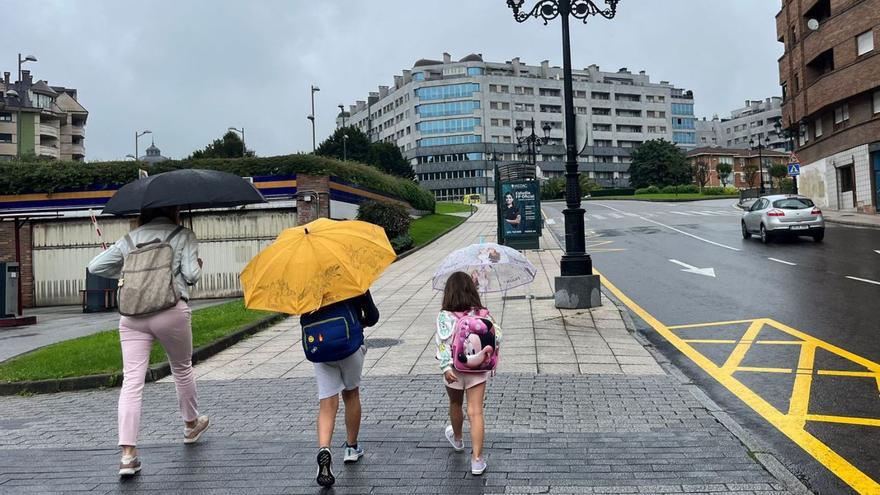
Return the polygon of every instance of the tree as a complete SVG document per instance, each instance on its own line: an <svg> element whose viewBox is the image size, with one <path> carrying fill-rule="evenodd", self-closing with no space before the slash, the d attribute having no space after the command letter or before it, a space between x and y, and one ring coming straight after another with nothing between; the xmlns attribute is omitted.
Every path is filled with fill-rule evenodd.
<svg viewBox="0 0 880 495"><path fill-rule="evenodd" d="M371 143L367 136L357 128L349 126L335 130L333 134L320 144L315 153L319 155L332 157L340 160L344 159L368 164L386 173L400 177L411 179L415 176L410 164L402 155L398 147L391 143Z"/></svg>
<svg viewBox="0 0 880 495"><path fill-rule="evenodd" d="M581 190L582 195L588 194L596 190L603 189L597 182L592 179L590 179L586 173L581 173L579 176L579 182ZM562 187L561 188L564 192L565 186L564 179L563 177Z"/></svg>
<svg viewBox="0 0 880 495"><path fill-rule="evenodd" d="M743 167L743 171L745 180L749 187L757 187L755 184L759 174L759 169L757 165L748 164Z"/></svg>
<svg viewBox="0 0 880 495"><path fill-rule="evenodd" d="M632 152L632 162L629 167L631 187L642 188L652 185L660 187L671 185L691 183L691 170L687 163L684 153L672 143L663 139L645 142Z"/></svg>
<svg viewBox="0 0 880 495"><path fill-rule="evenodd" d="M561 198L563 194L565 186L565 177L557 177L555 178L550 178L543 183L541 187L541 200L552 200Z"/></svg>
<svg viewBox="0 0 880 495"><path fill-rule="evenodd" d="M403 156L397 146L391 143L371 143L370 150L366 163L372 165L389 174L400 177L410 179L414 178L414 172L411 165Z"/></svg>
<svg viewBox="0 0 880 495"><path fill-rule="evenodd" d="M693 167L693 175L700 188L700 192L706 186L710 179L710 170L709 165L704 162L700 161L695 163Z"/></svg>
<svg viewBox="0 0 880 495"><path fill-rule="evenodd" d="M219 158L239 158L243 156L244 144L238 134L232 131L228 131L221 139L216 139L203 150L197 150L193 152L189 158L194 159Z"/></svg>
<svg viewBox="0 0 880 495"><path fill-rule="evenodd" d="M367 163L370 154L371 144L367 136L361 131L355 127L347 126L348 127L339 128L329 137L320 144L314 154L331 157L341 160L345 159L363 163ZM346 134L349 137L345 139Z"/></svg>
<svg viewBox="0 0 880 495"><path fill-rule="evenodd" d="M716 170L718 176L722 184L722 187L727 187L727 180L733 169L732 165L722 163L717 165Z"/></svg>
<svg viewBox="0 0 880 495"><path fill-rule="evenodd" d="M772 178L775 178L777 182L777 188L782 190L782 180L786 178L788 174L788 167L784 164L773 164L770 168L769 172Z"/></svg>

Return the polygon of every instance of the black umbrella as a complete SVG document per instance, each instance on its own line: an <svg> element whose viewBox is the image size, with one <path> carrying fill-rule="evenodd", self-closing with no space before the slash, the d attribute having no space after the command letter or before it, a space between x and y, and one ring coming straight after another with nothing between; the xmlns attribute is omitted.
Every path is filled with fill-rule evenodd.
<svg viewBox="0 0 880 495"><path fill-rule="evenodd" d="M267 202L252 184L240 177L229 173L211 170L193 169L180 169L137 180L120 188L104 207L103 213L119 215L137 213L144 209L177 206L183 209L194 209L228 207Z"/></svg>

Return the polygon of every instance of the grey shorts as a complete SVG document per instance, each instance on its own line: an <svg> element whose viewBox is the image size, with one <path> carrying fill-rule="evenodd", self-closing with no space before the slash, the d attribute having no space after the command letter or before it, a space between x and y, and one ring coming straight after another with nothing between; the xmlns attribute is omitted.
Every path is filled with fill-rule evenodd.
<svg viewBox="0 0 880 495"><path fill-rule="evenodd" d="M319 400L335 396L344 390L353 390L360 386L365 354L368 350L363 345L359 350L342 360L319 363L313 363L317 385Z"/></svg>

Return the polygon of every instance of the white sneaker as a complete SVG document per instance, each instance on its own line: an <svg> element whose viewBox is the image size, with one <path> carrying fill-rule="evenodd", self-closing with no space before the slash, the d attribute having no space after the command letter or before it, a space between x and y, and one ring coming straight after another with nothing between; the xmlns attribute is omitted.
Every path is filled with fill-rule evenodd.
<svg viewBox="0 0 880 495"><path fill-rule="evenodd" d="M137 473L141 470L141 462L137 456L123 456L121 459L118 472L120 476L131 476Z"/></svg>
<svg viewBox="0 0 880 495"><path fill-rule="evenodd" d="M471 461L471 469L472 475L477 476L481 475L485 472L487 468L487 464L483 458L478 458Z"/></svg>
<svg viewBox="0 0 880 495"><path fill-rule="evenodd" d="M192 428L184 427L184 444L192 444L197 442L200 438L202 434L206 431L210 424L209 417L204 415L197 418L196 425Z"/></svg>
<svg viewBox="0 0 880 495"><path fill-rule="evenodd" d="M344 463L353 463L358 462L359 459L364 456L364 449L359 445L356 447L352 447L346 444L344 451Z"/></svg>
<svg viewBox="0 0 880 495"><path fill-rule="evenodd" d="M445 436L456 452L462 452L464 449L464 444L463 439L459 440L455 440L454 435L454 430L452 426L448 425L445 431Z"/></svg>

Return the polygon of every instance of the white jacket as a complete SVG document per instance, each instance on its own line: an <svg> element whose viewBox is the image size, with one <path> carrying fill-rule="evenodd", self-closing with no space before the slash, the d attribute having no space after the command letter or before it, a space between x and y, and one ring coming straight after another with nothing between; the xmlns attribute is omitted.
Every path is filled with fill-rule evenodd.
<svg viewBox="0 0 880 495"><path fill-rule="evenodd" d="M198 242L193 231L185 228L169 241L174 251L173 269L176 274L175 282L182 298L188 300L190 296L188 288L198 282L201 276L201 269L198 263ZM108 278L119 278L122 270L125 257L131 249L124 237L109 248L94 258L88 265L89 273ZM146 243L158 239L163 242L178 226L166 218L159 217L147 224L132 230L129 235L135 245Z"/></svg>

